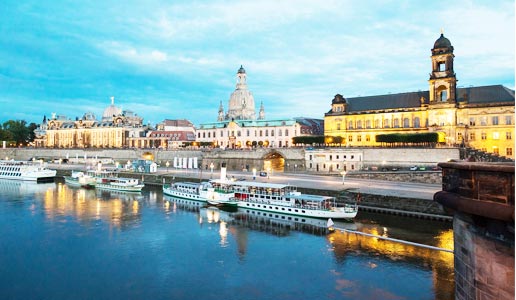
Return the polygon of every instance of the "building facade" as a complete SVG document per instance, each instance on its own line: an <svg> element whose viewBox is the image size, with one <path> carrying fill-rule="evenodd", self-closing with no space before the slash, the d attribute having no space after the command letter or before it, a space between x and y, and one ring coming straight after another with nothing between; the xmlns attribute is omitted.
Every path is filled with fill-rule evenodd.
<svg viewBox="0 0 516 300"><path fill-rule="evenodd" d="M428 91L424 91L350 98L337 94L332 101L331 110L324 115L324 136L339 136L343 138L342 144L350 146L381 146L376 140L376 135L394 133L410 133L437 132L444 137L443 143L449 146L466 146L514 159L514 91L499 85L461 88L457 86L457 79L454 70L454 49L449 40L442 33L431 50L431 69Z"/></svg>
<svg viewBox="0 0 516 300"><path fill-rule="evenodd" d="M196 141L195 129L193 124L189 121L184 119L174 120L167 119L157 125L155 130L150 130L142 137L130 137L128 140L129 147L136 148L149 148L172 149L176 149L184 146L185 145Z"/></svg>
<svg viewBox="0 0 516 300"><path fill-rule="evenodd" d="M265 110L262 102L257 117L256 116L255 103L254 98L248 88L247 83L247 76L244 68L241 66L237 73L237 82L235 91L231 95L228 104L228 110L226 114L221 101L216 122L200 124L196 129L196 138L197 142L211 143L213 147L232 148L273 147L288 147L292 146L292 138L297 136L308 135L323 135L323 120L317 119L299 118L272 120L265 120Z"/></svg>
<svg viewBox="0 0 516 300"><path fill-rule="evenodd" d="M85 113L82 117L74 120L53 113L50 119L44 118L42 123L35 131L36 138L34 143L37 147L60 148L122 148L128 146L129 138L140 137L144 136L148 128L142 124L143 119L131 111L122 109L114 105L114 99L112 96L111 103L104 111L101 121L98 121L93 113L89 112Z"/></svg>

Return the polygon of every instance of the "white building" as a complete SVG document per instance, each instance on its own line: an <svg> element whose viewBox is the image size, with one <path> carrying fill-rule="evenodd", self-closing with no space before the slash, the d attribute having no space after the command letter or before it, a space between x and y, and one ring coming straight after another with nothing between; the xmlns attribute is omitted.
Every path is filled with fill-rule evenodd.
<svg viewBox="0 0 516 300"><path fill-rule="evenodd" d="M339 149L323 149L305 150L305 160L306 170L310 172L327 173L339 173L343 171L353 171L362 169L363 163L363 152L361 149L347 148L343 148Z"/></svg>
<svg viewBox="0 0 516 300"><path fill-rule="evenodd" d="M247 75L242 65L237 72L237 82L235 91L230 96L227 114L224 111L222 101L219 108L217 122L200 124L196 130L196 138L197 142L206 142L211 143L213 147L232 148L275 147L289 147L293 145L292 140L293 137L305 135L322 135L324 127L322 120L302 118L271 120L265 120L265 110L262 102L257 119L255 111L255 100L247 85Z"/></svg>

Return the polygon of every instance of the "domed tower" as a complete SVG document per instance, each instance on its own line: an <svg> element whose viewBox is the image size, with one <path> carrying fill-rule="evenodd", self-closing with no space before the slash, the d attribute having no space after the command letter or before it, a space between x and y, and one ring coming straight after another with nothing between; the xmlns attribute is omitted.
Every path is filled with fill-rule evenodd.
<svg viewBox="0 0 516 300"><path fill-rule="evenodd" d="M122 114L122 109L114 105L114 97L111 97L111 105L106 108L103 113L102 117L102 121L111 121L115 118L114 117L118 116Z"/></svg>
<svg viewBox="0 0 516 300"><path fill-rule="evenodd" d="M237 82L235 91L231 94L229 102L228 111L225 120L231 120L233 119L238 120L255 120L256 118L254 97L248 89L246 81L246 74L245 69L241 66L237 72Z"/></svg>
<svg viewBox="0 0 516 300"><path fill-rule="evenodd" d="M261 102L259 113L258 121L259 120L265 120L265 112L263 104L263 102Z"/></svg>
<svg viewBox="0 0 516 300"><path fill-rule="evenodd" d="M453 52L454 48L449 40L441 33L440 37L435 41L434 46L431 50L432 54L431 58L432 64L432 73L430 74L429 85L429 92L430 104L451 103L456 103L456 84L457 82L456 75L453 68L454 56Z"/></svg>

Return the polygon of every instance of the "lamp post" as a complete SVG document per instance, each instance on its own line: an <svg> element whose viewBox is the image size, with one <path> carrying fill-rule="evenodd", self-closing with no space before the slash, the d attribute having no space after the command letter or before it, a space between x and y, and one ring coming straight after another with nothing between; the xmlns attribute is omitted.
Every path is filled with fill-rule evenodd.
<svg viewBox="0 0 516 300"><path fill-rule="evenodd" d="M211 172L210 175L210 179L212 179L214 166L213 162L210 163L210 168Z"/></svg>
<svg viewBox="0 0 516 300"><path fill-rule="evenodd" d="M256 172L257 172L256 168L253 168L252 170L253 176L253 180L257 179L256 178Z"/></svg>
<svg viewBox="0 0 516 300"><path fill-rule="evenodd" d="M342 177L342 183L344 186L345 180L346 171L342 171L341 173Z"/></svg>
<svg viewBox="0 0 516 300"><path fill-rule="evenodd" d="M167 168L167 172L168 174L170 164L169 161L166 161L166 164L165 164Z"/></svg>

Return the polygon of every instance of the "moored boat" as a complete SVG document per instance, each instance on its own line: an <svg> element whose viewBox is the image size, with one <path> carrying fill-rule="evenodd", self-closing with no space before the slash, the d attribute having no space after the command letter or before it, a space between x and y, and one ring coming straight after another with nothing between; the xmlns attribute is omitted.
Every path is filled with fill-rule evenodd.
<svg viewBox="0 0 516 300"><path fill-rule="evenodd" d="M46 164L40 162L26 161L4 160L0 160L0 179L10 179L17 180L38 181L38 182L45 181L53 181L56 175L56 170L52 170L47 168Z"/></svg>
<svg viewBox="0 0 516 300"><path fill-rule="evenodd" d="M132 178L118 177L116 172L104 171L106 170L98 171L89 171L87 174L95 178L95 187L100 189L120 191L127 192L141 192L144 186L138 179Z"/></svg>
<svg viewBox="0 0 516 300"><path fill-rule="evenodd" d="M69 176L63 176L66 184L67 184L71 186L87 188L94 188L96 184L96 179L88 174L83 173L85 172L79 171L72 171L71 175Z"/></svg>
<svg viewBox="0 0 516 300"><path fill-rule="evenodd" d="M221 189L217 189L212 186L210 182L203 182L199 183L189 182L179 182L163 186L163 193L166 195L184 199L205 202L211 205L220 206L235 207L238 205L238 201L234 197L234 193Z"/></svg>

